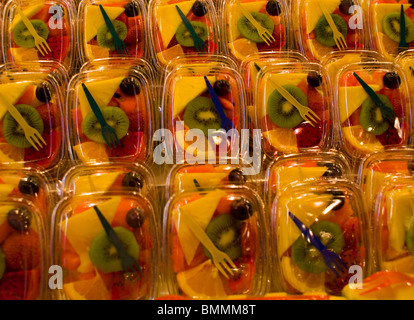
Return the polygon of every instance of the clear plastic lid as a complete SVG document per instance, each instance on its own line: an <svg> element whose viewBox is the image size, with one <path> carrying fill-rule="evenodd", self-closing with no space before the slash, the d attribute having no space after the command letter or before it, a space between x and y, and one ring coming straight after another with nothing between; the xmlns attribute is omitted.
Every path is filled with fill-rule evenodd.
<svg viewBox="0 0 414 320"><path fill-rule="evenodd" d="M82 63L97 59L112 57L119 57L126 56L136 58L147 58L149 53L148 46L148 34L146 20L146 6L142 0L102 0L94 1L84 0L79 2L78 13L78 33L80 56ZM120 42L115 42L111 34L110 27L107 26L102 12L99 6L102 6L103 10L111 21Z"/></svg>
<svg viewBox="0 0 414 320"><path fill-rule="evenodd" d="M396 62L402 69L403 70L407 80L407 83L411 97L411 101L414 97L414 93L413 95L414 89L414 49L412 49L403 52L398 55L395 60L395 64Z"/></svg>
<svg viewBox="0 0 414 320"><path fill-rule="evenodd" d="M240 63L250 55L266 51L270 51L274 52L283 50L290 47L288 41L290 37L290 31L288 19L289 13L287 5L284 0L255 0L251 1L241 0L221 1L222 27L227 53ZM261 36L257 29L250 21L252 17L264 30L268 36Z"/></svg>
<svg viewBox="0 0 414 320"><path fill-rule="evenodd" d="M6 74L1 80L0 87L0 96L2 100L0 107L0 164L18 168L36 166L48 171L55 170L65 153L63 145L64 140L63 131L64 124L63 119L64 105L63 100L64 96L54 76L40 72L18 72ZM40 144L36 144L26 138L26 132L31 136L35 135ZM33 134L29 132L34 129Z"/></svg>
<svg viewBox="0 0 414 320"><path fill-rule="evenodd" d="M106 70L92 70L79 73L73 77L69 85L68 102L68 116L69 120L68 129L72 160L84 163L104 163L118 160L132 162L139 161L143 162L147 161L151 153L150 148L152 141L153 122L152 109L152 88L147 76L137 70L117 69L104 68ZM88 90L100 109L105 121L115 132L114 136L110 137L107 133L103 134L99 121L91 107L82 85ZM105 137L109 137L108 143L105 142ZM115 141L115 135L118 140L120 144ZM110 143L113 137L115 143Z"/></svg>
<svg viewBox="0 0 414 320"><path fill-rule="evenodd" d="M185 56L191 54L199 54L204 56L221 53L221 46L219 33L217 24L218 18L214 4L209 0L187 0L179 1L151 0L149 3L149 19L150 39L154 57L154 61L158 68L164 69L172 59L181 56ZM198 41L195 42L190 32L185 25L184 21L188 21L192 26L200 41L200 45L198 47ZM180 10L185 19L180 16L177 6Z"/></svg>
<svg viewBox="0 0 414 320"><path fill-rule="evenodd" d="M307 150L328 150L332 144L333 120L331 115L332 105L329 84L326 73L322 67L318 64L303 62L305 63L282 63L276 66L261 68L257 77L255 121L256 128L262 129L262 148L265 154L271 158L281 154L301 152ZM295 101L296 106L291 104L286 97ZM299 113L299 107L303 115Z"/></svg>
<svg viewBox="0 0 414 320"><path fill-rule="evenodd" d="M361 50L365 48L365 36L366 32L365 29L363 11L354 8L359 7L360 3L358 0L349 1L333 0L299 0L291 21L297 26L296 40L301 50L308 59L314 61L320 61L326 55L333 51L348 50ZM333 24L338 32L338 38L334 37Z"/></svg>
<svg viewBox="0 0 414 320"><path fill-rule="evenodd" d="M47 261L47 248L45 232L43 223L42 214L38 208L31 202L22 198L2 197L0 201L0 300L42 300L45 296L45 281L44 274Z"/></svg>
<svg viewBox="0 0 414 320"><path fill-rule="evenodd" d="M266 259L267 249L267 231L263 216L263 205L258 194L245 187L226 187L228 188L207 189L203 192L186 192L176 195L169 200L164 212L164 237L163 250L165 266L166 288L168 294L177 294L196 299L220 299L230 295L245 294L251 296L257 296L264 293L265 283L269 280L268 273L268 264ZM219 255L218 250L226 255L227 263L223 262L223 268L217 263L213 262L212 254ZM196 237L201 234L206 237ZM230 270L228 275L225 270ZM198 233L193 231L199 229Z"/></svg>
<svg viewBox="0 0 414 320"><path fill-rule="evenodd" d="M406 145L409 139L411 124L410 99L408 94L406 78L401 70L397 65L390 63L371 62L367 63L352 64L342 70L338 76L337 105L336 115L339 125L341 149L355 162L360 161L365 156L391 148L400 147ZM372 99L367 92L375 91L374 97L378 97L384 104L383 111ZM373 89L368 91L362 84Z"/></svg>
<svg viewBox="0 0 414 320"><path fill-rule="evenodd" d="M64 0L37 0L33 1L25 0L9 0L5 5L4 9L3 34L3 57L5 62L12 62L18 64L28 61L46 60L55 61L62 63L68 71L75 67L76 40L75 42L75 8L70 1ZM37 46L33 37L22 19L22 15L28 19L32 24L38 36L44 39L46 44ZM16 9L20 8L21 13Z"/></svg>
<svg viewBox="0 0 414 320"><path fill-rule="evenodd" d="M154 207L146 198L137 194L125 192L108 195L103 195L91 193L63 199L54 210L53 257L53 264L63 266L63 289L53 291L54 299L87 300L124 300L153 299L156 288L155 283L158 267L158 241ZM130 264L138 264L139 268L135 266L136 275L123 269L123 262L118 251L108 236L95 210L95 205L109 224L126 250L126 254L131 258Z"/></svg>
<svg viewBox="0 0 414 320"><path fill-rule="evenodd" d="M388 1L378 0L370 0L368 6L370 23L370 35L372 40L373 48L384 56L388 60L392 62L394 61L399 52L401 36L400 32L401 10L401 6L403 6L406 29L405 39L408 48L414 47L414 32L410 26L414 24L414 9L409 1L404 1L392 0Z"/></svg>
<svg viewBox="0 0 414 320"><path fill-rule="evenodd" d="M281 290L291 294L297 294L309 292L325 292L331 295L341 295L342 288L349 282L355 271L348 271L350 267L357 268L364 278L370 273L371 263L367 217L361 192L355 185L347 180L329 180L310 183L292 184L277 196L271 207L272 242L276 245L272 248L272 255L275 267L273 271L275 279ZM304 237L299 227L304 225L311 231L330 252L335 252L338 260L338 268L331 269L333 264L329 263L319 250Z"/></svg>

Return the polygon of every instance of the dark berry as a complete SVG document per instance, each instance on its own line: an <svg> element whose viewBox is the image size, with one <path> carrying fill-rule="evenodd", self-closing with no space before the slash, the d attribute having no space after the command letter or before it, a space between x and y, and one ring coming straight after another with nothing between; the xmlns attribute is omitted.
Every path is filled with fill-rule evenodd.
<svg viewBox="0 0 414 320"><path fill-rule="evenodd" d="M32 215L30 211L28 209L24 208L16 208L9 211L7 217L8 224L14 229L18 231L25 231L29 229L31 224Z"/></svg>
<svg viewBox="0 0 414 320"><path fill-rule="evenodd" d="M208 11L206 6L203 2L199 1L195 1L195 2L191 10L194 15L198 17L200 17L204 16L207 12Z"/></svg>
<svg viewBox="0 0 414 320"><path fill-rule="evenodd" d="M229 181L234 183L237 184L244 184L246 181L245 177L241 169L235 169L230 172L228 177Z"/></svg>
<svg viewBox="0 0 414 320"><path fill-rule="evenodd" d="M131 188L142 189L144 184L143 177L139 173L135 171L131 171L126 174L125 175L122 181L122 185L127 188Z"/></svg>
<svg viewBox="0 0 414 320"><path fill-rule="evenodd" d="M134 96L139 94L140 92L140 87L138 82L135 78L129 77L123 79L120 85L120 90L125 94L129 96Z"/></svg>
<svg viewBox="0 0 414 320"><path fill-rule="evenodd" d="M341 209L343 206L345 202L345 193L338 189L331 189L326 191L326 193L334 195L333 196L333 198L329 206L330 206L331 210L335 211Z"/></svg>
<svg viewBox="0 0 414 320"><path fill-rule="evenodd" d="M391 89L396 89L400 87L401 83L401 79L399 75L395 72L387 72L384 76L383 78L384 84L387 87Z"/></svg>
<svg viewBox="0 0 414 320"><path fill-rule="evenodd" d="M315 88L320 86L322 83L323 79L321 75L319 73L315 72L310 72L307 77L307 81L310 86L315 87Z"/></svg>
<svg viewBox="0 0 414 320"><path fill-rule="evenodd" d="M253 209L251 204L248 200L244 198L234 200L231 204L231 213L234 218L238 220L246 220L250 217L251 217L253 213Z"/></svg>
<svg viewBox="0 0 414 320"><path fill-rule="evenodd" d="M139 207L135 207L128 211L126 217L126 221L129 226L135 229L138 228L139 228L143 225L145 218L144 210L143 209Z"/></svg>
<svg viewBox="0 0 414 320"><path fill-rule="evenodd" d="M23 178L19 181L18 188L21 193L32 196L38 193L40 189L40 181L37 177L29 175Z"/></svg>
<svg viewBox="0 0 414 320"><path fill-rule="evenodd" d="M225 96L230 93L231 89L231 87L230 83L226 80L219 80L215 82L213 87L218 96Z"/></svg>
<svg viewBox="0 0 414 320"><path fill-rule="evenodd" d="M266 5L266 10L269 15L274 16L279 16L281 13L281 6L278 1L272 0L270 1L268 1Z"/></svg>
<svg viewBox="0 0 414 320"><path fill-rule="evenodd" d="M36 88L35 94L37 99L42 102L44 103L48 103L52 98L51 88L49 84L45 82Z"/></svg>
<svg viewBox="0 0 414 320"><path fill-rule="evenodd" d="M411 4L411 7L409 8L414 9L414 0L409 0L409 4Z"/></svg>
<svg viewBox="0 0 414 320"><path fill-rule="evenodd" d="M339 8L340 12L345 15L350 15L354 13L350 12L352 13L349 12L351 7L355 5L354 4L352 0L342 0L340 5Z"/></svg>
<svg viewBox="0 0 414 320"><path fill-rule="evenodd" d="M138 3L136 1L132 1L128 3L127 3L124 8L125 10L125 15L128 17L134 17L138 15L140 10Z"/></svg>
<svg viewBox="0 0 414 320"><path fill-rule="evenodd" d="M332 178L338 178L342 176L342 170L336 165L332 163L323 163L319 165L322 166L324 166L328 168L323 175L323 177Z"/></svg>

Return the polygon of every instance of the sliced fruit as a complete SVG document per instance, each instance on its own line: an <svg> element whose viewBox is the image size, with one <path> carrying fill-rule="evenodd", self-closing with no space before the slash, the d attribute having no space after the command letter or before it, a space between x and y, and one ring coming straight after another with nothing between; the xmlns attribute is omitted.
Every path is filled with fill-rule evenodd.
<svg viewBox="0 0 414 320"><path fill-rule="evenodd" d="M15 48L10 48L10 52L13 60L15 61L13 62L18 62L35 61L39 59L37 49L33 48L24 48L19 47Z"/></svg>
<svg viewBox="0 0 414 320"><path fill-rule="evenodd" d="M207 299L223 297L227 295L224 288L223 283L218 270L212 263L211 260L207 260L207 261L191 269L177 273L177 281L180 288L184 293L187 296L194 299Z"/></svg>
<svg viewBox="0 0 414 320"><path fill-rule="evenodd" d="M88 44L86 47L87 52L87 56L88 56L90 60L98 59L103 58L108 58L109 56L109 51L111 51L107 48L104 48L100 46L96 45Z"/></svg>
<svg viewBox="0 0 414 320"><path fill-rule="evenodd" d="M373 6L373 17L377 29L377 33L378 32L384 33L383 26L383 20L386 16L392 12L398 12L398 14L401 10L401 5L405 6L404 7L404 11L405 11L412 5L410 4L401 4L381 3L374 3Z"/></svg>
<svg viewBox="0 0 414 320"><path fill-rule="evenodd" d="M311 53L314 57L314 59L318 60L322 60L323 57L333 51L333 47L328 47L321 44L315 39L308 39L304 41L306 41L308 46Z"/></svg>
<svg viewBox="0 0 414 320"><path fill-rule="evenodd" d="M67 283L63 286L65 292L71 300L111 300L111 292L109 292L101 276L97 273L95 277L90 279Z"/></svg>
<svg viewBox="0 0 414 320"><path fill-rule="evenodd" d="M323 176L323 175L329 168L324 166L306 167L302 167L298 166L296 167L280 167L275 170L274 174L280 190L282 190L290 183L297 181L302 181L311 178L317 179Z"/></svg>
<svg viewBox="0 0 414 320"><path fill-rule="evenodd" d="M0 96L6 101L10 104L15 105L20 98L25 92L27 88L33 83L28 81L26 82L17 82L5 83L0 85ZM0 99L0 120L4 115L7 111L7 107L3 105L3 104Z"/></svg>
<svg viewBox="0 0 414 320"><path fill-rule="evenodd" d="M187 131L183 130L177 130L176 133L176 143L185 153L188 160L188 155L192 155L192 158L196 160L207 159L215 159L216 155L215 151L212 147L207 137L203 136L205 135L197 136L196 142L189 142L185 140Z"/></svg>
<svg viewBox="0 0 414 320"><path fill-rule="evenodd" d="M93 175L93 180L95 185L99 186L99 189L103 191L108 191L120 174L120 172L110 172L102 174L98 175ZM89 181L89 177L81 176L76 178L74 182L75 186L74 185L75 191L75 195L77 194L88 193L92 191L90 185Z"/></svg>
<svg viewBox="0 0 414 320"><path fill-rule="evenodd" d="M34 5L30 5L30 7L23 9L22 12L28 19L30 19L35 15L41 11L43 9L44 5L43 3L41 3ZM11 32L18 23L22 21L21 18L21 17L16 11L16 14L13 19L10 25L9 31Z"/></svg>
<svg viewBox="0 0 414 320"><path fill-rule="evenodd" d="M90 141L79 144L73 147L73 149L75 153L80 160L85 163L90 162L108 162L108 156L107 154L105 145L103 144L91 141Z"/></svg>
<svg viewBox="0 0 414 320"><path fill-rule="evenodd" d="M371 203L380 190L393 176L392 174L380 172L374 170L370 170L365 176L365 189L364 191L368 200L367 204L371 205Z"/></svg>
<svg viewBox="0 0 414 320"><path fill-rule="evenodd" d="M237 39L232 42L228 43L228 47L233 55L239 60L241 61L245 59L248 55L254 54L258 52L257 44L245 38L240 38L238 39Z"/></svg>
<svg viewBox="0 0 414 320"><path fill-rule="evenodd" d="M13 164L13 167L21 167L24 165L20 162L24 161L24 158L25 152L23 148L19 148L12 146L7 143L0 143L0 162L9 163Z"/></svg>
<svg viewBox="0 0 414 320"><path fill-rule="evenodd" d="M315 28L320 18L324 15L322 10L320 7L319 0L309 0L305 2L306 27L306 33L308 34L312 32ZM322 4L327 11L331 14L340 6L341 0L324 0Z"/></svg>
<svg viewBox="0 0 414 320"><path fill-rule="evenodd" d="M178 44L177 44L161 52L158 52L157 55L158 61L162 63L160 64L166 65L173 59L179 56L185 55L184 54L184 52L182 46Z"/></svg>
<svg viewBox="0 0 414 320"><path fill-rule="evenodd" d="M105 21L100 9L98 5L87 5L85 9L85 27L83 28L85 33L85 38L84 40L86 43L93 39L97 34L99 28L103 25L105 25ZM115 7L103 6L110 20L114 20L125 11L123 7Z"/></svg>
<svg viewBox="0 0 414 320"><path fill-rule="evenodd" d="M327 69L331 79L334 79L337 74L342 67L352 63L360 62L361 58L360 54L356 54L348 53L341 58L331 63L326 66Z"/></svg>
<svg viewBox="0 0 414 320"><path fill-rule="evenodd" d="M389 261L383 261L382 264L381 269L384 270L389 270L396 271L404 273L413 273L414 269L414 256L410 255L405 257Z"/></svg>
<svg viewBox="0 0 414 320"><path fill-rule="evenodd" d="M0 196L5 196L7 197L12 192L15 187L16 186L5 184L0 184ZM0 225L1 223L1 212L0 214Z"/></svg>
<svg viewBox="0 0 414 320"><path fill-rule="evenodd" d="M220 185L222 180L227 176L227 173L179 173L175 176L174 185L176 191L181 190L190 190L195 188L194 179L196 179L201 188L206 187L210 188L211 187L215 187Z"/></svg>
<svg viewBox="0 0 414 320"><path fill-rule="evenodd" d="M354 148L361 152L368 153L382 151L384 148L380 142L377 139L374 134L366 132L360 125L355 126L347 127L342 127L342 132L346 141Z"/></svg>
<svg viewBox="0 0 414 320"><path fill-rule="evenodd" d="M298 152L296 135L294 134L294 130L290 128L279 128L263 132L263 135L266 139L273 147L279 151L283 152L287 152L294 153Z"/></svg>
<svg viewBox="0 0 414 320"><path fill-rule="evenodd" d="M382 32L378 32L378 34L377 39L380 53L388 60L393 62L395 59L395 57L398 53L398 43L394 41L389 38L383 33Z"/></svg>

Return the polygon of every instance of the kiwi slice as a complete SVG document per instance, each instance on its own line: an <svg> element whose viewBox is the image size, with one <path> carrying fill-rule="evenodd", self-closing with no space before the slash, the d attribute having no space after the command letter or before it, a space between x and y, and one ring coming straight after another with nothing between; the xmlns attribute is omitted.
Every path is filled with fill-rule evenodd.
<svg viewBox="0 0 414 320"><path fill-rule="evenodd" d="M20 148L27 148L32 146L30 142L26 139L24 130L13 117L8 111L3 120L2 131L4 137L8 144ZM33 107L29 105L24 104L20 104L15 106L16 108L25 120L29 126L35 128L42 136L44 129L44 124L41 116L37 110Z"/></svg>
<svg viewBox="0 0 414 320"><path fill-rule="evenodd" d="M237 23L237 27L241 35L247 39L253 42L258 43L263 43L264 41L260 36L257 30L245 16L244 16L239 19ZM266 15L262 13L256 12L251 12L251 14L258 23L265 28L272 34L274 30L274 23L272 19Z"/></svg>
<svg viewBox="0 0 414 320"><path fill-rule="evenodd" d="M111 33L108 28L105 24L98 29L97 36L97 41L99 46L103 48L108 48L111 50L115 50L115 47L114 40ZM116 33L118 36L122 41L126 39L127 33L127 28L125 24L121 21L117 20L111 20L112 23Z"/></svg>
<svg viewBox="0 0 414 320"><path fill-rule="evenodd" d="M191 129L200 129L208 137L208 130L211 129L217 130L221 128L221 120L219 115L211 99L203 96L199 96L194 99L187 104L184 114L183 119L186 125Z"/></svg>
<svg viewBox="0 0 414 320"><path fill-rule="evenodd" d="M291 248L292 261L301 269L307 272L315 274L319 274L328 270L328 267L325 263L322 255L315 247L306 240L304 236L300 236L293 244ZM309 226L314 235L324 244L326 248L333 251L338 254L340 254L344 247L344 238L342 230L338 224L328 221L319 221Z"/></svg>
<svg viewBox="0 0 414 320"><path fill-rule="evenodd" d="M195 47L194 40L191 34L188 30L184 23L182 23L178 28L175 35L177 42L181 45L185 47ZM195 32L204 42L208 39L209 31L207 25L199 21L190 21L191 25L192 25Z"/></svg>
<svg viewBox="0 0 414 320"><path fill-rule="evenodd" d="M127 134L129 127L129 119L125 112L121 108L117 107L106 106L100 109L106 122L114 129L119 140L121 140ZM93 112L90 112L85 118L82 123L82 130L86 137L91 140L102 143L106 143L102 135L101 126L97 118Z"/></svg>
<svg viewBox="0 0 414 320"><path fill-rule="evenodd" d="M371 133L375 135L381 135L387 130L389 126L389 122L383 118L380 108L375 104L371 98L367 98L362 104L361 108L361 112L359 118L360 123L364 130ZM389 108L393 109L392 104L386 95L378 94L378 96L383 103Z"/></svg>
<svg viewBox="0 0 414 320"><path fill-rule="evenodd" d="M14 41L19 47L28 48L35 48L35 42L34 38L29 31L23 22L24 21L20 21L15 27L12 32ZM30 21L39 36L47 40L49 34L49 30L47 25L42 20L38 19L32 19Z"/></svg>
<svg viewBox="0 0 414 320"><path fill-rule="evenodd" d="M385 34L391 39L396 42L400 42L401 37L400 36L400 12L392 12L385 16L382 21L382 26ZM405 15L406 32L405 34L407 43L414 41L414 24L408 16Z"/></svg>
<svg viewBox="0 0 414 320"><path fill-rule="evenodd" d="M411 254L412 255L414 255L414 218L412 218L408 228L406 232L406 243L407 247Z"/></svg>
<svg viewBox="0 0 414 320"><path fill-rule="evenodd" d="M325 17L323 15L318 21L315 28L315 37L318 42L325 46L333 47L337 45L333 37L333 31L329 25ZM348 33L347 24L345 20L340 16L336 14L330 14L339 32L346 38Z"/></svg>
<svg viewBox="0 0 414 320"><path fill-rule="evenodd" d="M2 278L6 267L5 256L0 247L0 281Z"/></svg>
<svg viewBox="0 0 414 320"><path fill-rule="evenodd" d="M104 273L123 271L122 262L121 257L104 230L92 240L89 252L89 256L92 263L95 266ZM115 227L113 229L117 235L123 246L129 255L137 260L140 252L140 247L133 233L123 227Z"/></svg>
<svg viewBox="0 0 414 320"><path fill-rule="evenodd" d="M295 106L294 106L283 97L280 92L276 88L270 95L268 99L267 106L267 113L271 121L275 124L280 127L287 128L291 128L295 127L300 124L303 120L299 112ZM289 92L298 102L305 106L308 106L308 102L307 97L301 89L295 85L287 84L282 87Z"/></svg>
<svg viewBox="0 0 414 320"><path fill-rule="evenodd" d="M205 231L208 236L214 244L216 248L226 253L233 261L238 258L242 255L241 240L241 222L237 220L228 214L223 214L225 215L220 215L210 221ZM203 247L204 253L208 258L212 259L211 255L207 248Z"/></svg>

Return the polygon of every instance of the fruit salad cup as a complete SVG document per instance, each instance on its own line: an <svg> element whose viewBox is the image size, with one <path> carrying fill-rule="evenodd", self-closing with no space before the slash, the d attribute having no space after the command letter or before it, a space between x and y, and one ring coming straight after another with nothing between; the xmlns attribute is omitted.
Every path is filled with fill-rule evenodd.
<svg viewBox="0 0 414 320"><path fill-rule="evenodd" d="M298 64L282 63L274 67L265 67L259 72L257 79L255 120L257 128L262 129L262 149L268 157L273 158L277 155L301 152L307 150L320 150L329 149L332 143L332 135L331 100L329 86L327 77L321 66L313 63L304 63ZM312 116L303 118L297 107L305 108ZM286 96L294 99L296 106L287 101ZM279 91L280 86L283 90Z"/></svg>
<svg viewBox="0 0 414 320"><path fill-rule="evenodd" d="M264 293L266 282L268 278L266 256L266 227L263 220L263 207L259 196L245 187L230 187L232 188L207 189L203 192L185 192L172 197L165 208L164 215L164 234L165 243L163 252L165 264L166 287L168 294L180 294L192 299L222 299L229 295L245 294L251 296L257 296ZM220 265L216 259L220 255L225 254L227 260ZM203 234L204 238L197 236Z"/></svg>
<svg viewBox="0 0 414 320"><path fill-rule="evenodd" d="M281 286L281 290L291 294L298 294L318 291L333 295L341 295L342 288L349 283L350 277L354 274L347 272L351 266L361 267L363 277L367 276L370 271L370 258L369 253L366 214L361 194L358 188L347 180L328 180L291 186L278 194L271 208L273 255L275 270L276 282ZM338 269L332 270L320 251L304 237L298 226L305 225L318 238L325 248L332 252L336 253L342 272Z"/></svg>
<svg viewBox="0 0 414 320"><path fill-rule="evenodd" d="M88 0L80 1L78 15L79 43L80 55L82 63L97 59L112 57L118 57L147 58L149 52L148 49L147 33L145 20L146 12L146 8L144 4L141 0L101 0L92 2ZM102 6L103 10L111 22L120 42L126 46L124 46L115 41L101 11L100 6Z"/></svg>
<svg viewBox="0 0 414 320"><path fill-rule="evenodd" d="M19 64L26 61L30 61L34 62L41 60L57 61L63 64L68 72L72 72L75 65L75 32L74 30L75 10L71 2L66 0L38 0L34 3L31 1L23 1L9 0L4 8L3 41L3 51L4 61ZM36 45L34 37L26 26L17 9L20 9L22 13L31 23L38 36L44 39L50 51L45 46L40 48Z"/></svg>
<svg viewBox="0 0 414 320"><path fill-rule="evenodd" d="M217 23L218 18L213 3L209 0L171 0L167 1L163 0L152 0L149 4L149 23L151 44L154 55L154 62L159 68L164 69L171 60L177 57L202 53L206 55L221 53L220 40ZM205 49L197 48L196 45L199 41L195 41L184 23L186 19L192 26L199 39L205 44ZM183 20L178 11L177 6L186 18Z"/></svg>
<svg viewBox="0 0 414 320"><path fill-rule="evenodd" d="M46 259L46 241L42 215L40 211L32 202L22 199L9 197L0 201L0 300L40 300L45 297L44 274Z"/></svg>
<svg viewBox="0 0 414 320"><path fill-rule="evenodd" d="M388 63L364 63L351 65L342 70L338 77L337 116L339 116L340 129L340 142L342 151L350 157L352 162L356 164L364 157L376 152L391 148L400 147L406 145L409 138L409 131L411 127L410 101L404 76L402 71L397 66L387 62ZM360 84L364 83L372 89L375 93L374 97L378 97L385 106L382 111L368 94L369 91ZM391 113L390 117L386 118L387 112Z"/></svg>
<svg viewBox="0 0 414 320"><path fill-rule="evenodd" d="M64 271L63 289L54 291L54 299L89 300L124 300L153 299L155 291L155 280L157 275L158 251L154 209L151 203L145 198L133 193L120 193L109 195L98 195L93 193L64 199L57 205L54 214L53 263L62 266ZM120 254L108 236L93 206L97 207L118 237L130 258L138 264L136 275L131 272L124 271L122 259Z"/></svg>
<svg viewBox="0 0 414 320"><path fill-rule="evenodd" d="M241 62L250 55L261 52L276 51L280 51L288 48L289 44L286 42L290 39L287 6L284 0L255 0L251 1L247 0L222 1L222 28L224 35L224 39L227 51L237 62ZM262 27L265 29L269 36L261 36L257 29L249 20L251 17ZM249 19L243 14L244 10L250 13ZM267 39L273 37L271 41Z"/></svg>
<svg viewBox="0 0 414 320"><path fill-rule="evenodd" d="M414 99L414 49L411 49L399 54L395 60L395 64L396 63L401 67L404 72L409 90L411 100Z"/></svg>
<svg viewBox="0 0 414 320"><path fill-rule="evenodd" d="M245 116L244 93L241 75L235 69L221 65L217 66L189 64L185 67L176 69L165 78L162 106L163 110L163 128L170 130L174 139L176 154L174 163L196 161L200 162L209 159L213 160L219 158L223 159L233 157L239 157L239 153L235 154L234 150L238 147L237 134L241 135L240 129L245 129ZM207 80L218 99L220 104L216 106L207 86ZM222 123L224 116L230 124L223 128Z"/></svg>
<svg viewBox="0 0 414 320"><path fill-rule="evenodd" d="M65 153L63 146L63 115L64 107L63 100L64 96L54 78L39 72L24 72L20 73L14 73L12 77L3 78L0 85L0 95L1 99L0 108L0 164L19 168L34 166L50 172L56 170ZM40 146L29 141L25 134L26 129L20 126L21 120L19 113L28 126L32 127L37 131L36 135L44 140Z"/></svg>
<svg viewBox="0 0 414 320"><path fill-rule="evenodd" d="M332 51L345 50L355 50L364 49L365 45L365 36L364 26L359 26L355 24L351 18L355 19L354 12L350 9L355 5L359 5L358 0L300 0L295 11L293 20L298 24L297 42L302 51L307 58L313 61L320 61L324 56ZM334 28L341 36L343 45L334 39ZM325 17L324 10L329 18L328 13L331 19Z"/></svg>
<svg viewBox="0 0 414 320"><path fill-rule="evenodd" d="M72 160L84 163L102 163L116 161L123 161L132 162L139 161L143 162L147 161L150 155L150 146L152 142L153 119L152 114L152 92L151 85L146 75L136 70L115 69L93 70L80 73L73 77L69 86L69 130ZM113 129L120 144L107 144L98 119L91 107L82 85L86 87L98 106L107 124Z"/></svg>
<svg viewBox="0 0 414 320"><path fill-rule="evenodd" d="M406 30L405 35L405 40L407 44L406 48L404 44L403 49L414 48L414 9L410 0L405 0L400 1L392 0L372 0L369 4L369 9L371 30L371 35L374 49L378 51L390 61L394 61L400 50L401 31L400 27L401 17L401 7L403 7Z"/></svg>

